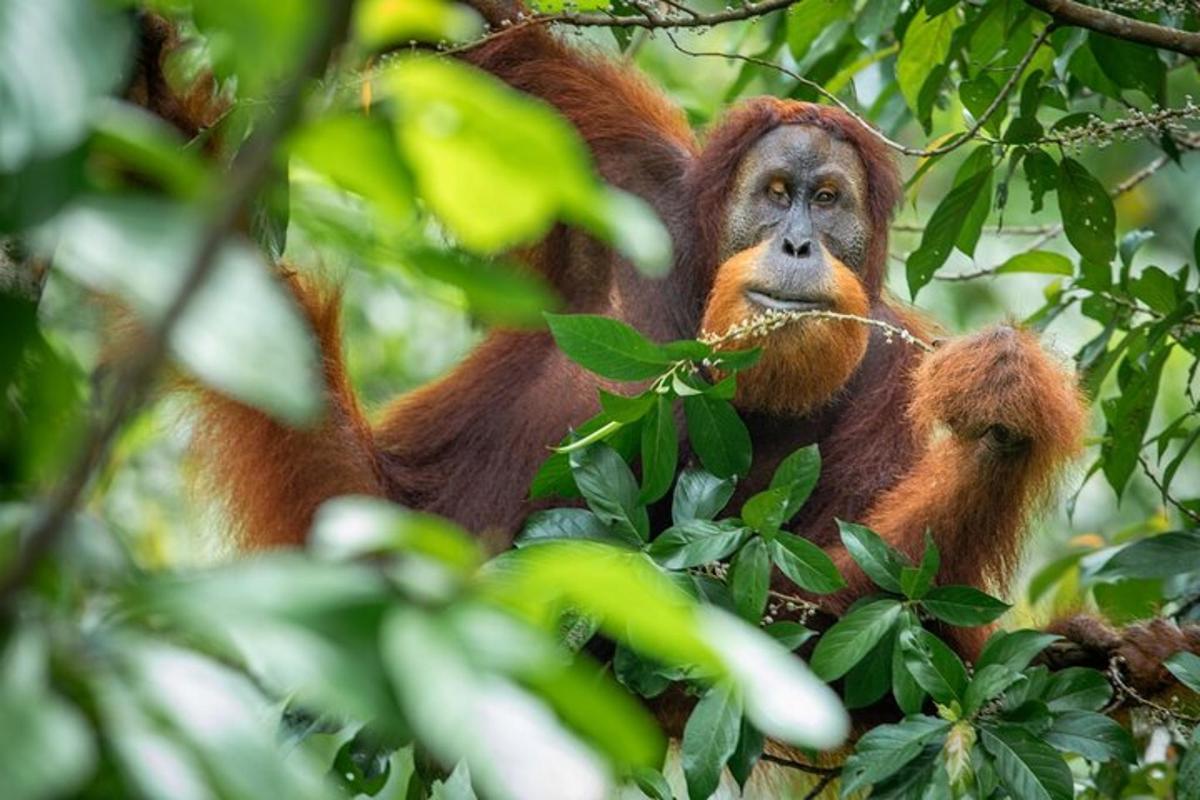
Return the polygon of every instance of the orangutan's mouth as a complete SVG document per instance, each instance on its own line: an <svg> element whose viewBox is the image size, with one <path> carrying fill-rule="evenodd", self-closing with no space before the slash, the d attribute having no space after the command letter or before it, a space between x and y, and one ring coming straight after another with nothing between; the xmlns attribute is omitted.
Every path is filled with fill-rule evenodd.
<svg viewBox="0 0 1200 800"><path fill-rule="evenodd" d="M830 301L820 298L792 297L779 294L763 289L746 289L745 294L746 299L753 304L763 308L782 311L803 311L826 310L831 306Z"/></svg>

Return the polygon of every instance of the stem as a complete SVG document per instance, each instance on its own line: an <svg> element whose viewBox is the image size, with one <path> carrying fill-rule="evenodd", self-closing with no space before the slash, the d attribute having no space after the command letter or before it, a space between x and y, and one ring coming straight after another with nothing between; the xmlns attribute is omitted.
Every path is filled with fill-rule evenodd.
<svg viewBox="0 0 1200 800"><path fill-rule="evenodd" d="M888 337L894 336L927 352L934 351L933 345L920 339L907 330L876 319L838 312L820 310L800 311L784 311L768 310L732 326L720 335L704 331L698 339L711 347L739 340L764 336L802 319L810 318L852 321L881 329Z"/></svg>
<svg viewBox="0 0 1200 800"><path fill-rule="evenodd" d="M1048 14L1060 24L1080 27L1128 41L1168 50L1194 57L1200 57L1200 34L1142 21L1106 10L1067 0L1025 0L1027 4Z"/></svg>
<svg viewBox="0 0 1200 800"><path fill-rule="evenodd" d="M295 75L282 86L276 113L268 117L235 158L224 184L226 188L217 199L181 286L139 350L130 358L121 380L116 383L110 404L86 432L78 455L37 513L22 539L23 545L8 572L0 580L0 607L9 607L40 562L69 529L69 519L96 471L105 464L114 439L127 420L146 402L159 368L167 357L169 337L216 265L216 257L227 236L235 229L245 209L270 171L276 150L300 112L305 89L312 78L321 76L335 47L344 39L349 27L352 0L328 0L328 19L318 26L318 36L302 59Z"/></svg>
<svg viewBox="0 0 1200 800"><path fill-rule="evenodd" d="M551 448L555 453L568 453L580 449L605 438L610 434L623 427L625 423L616 420L612 420L591 433L574 442L564 446Z"/></svg>

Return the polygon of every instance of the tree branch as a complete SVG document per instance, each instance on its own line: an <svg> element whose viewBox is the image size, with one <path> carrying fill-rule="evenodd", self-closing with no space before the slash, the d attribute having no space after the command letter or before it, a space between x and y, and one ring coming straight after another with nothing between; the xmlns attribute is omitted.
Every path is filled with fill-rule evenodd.
<svg viewBox="0 0 1200 800"><path fill-rule="evenodd" d="M1027 4L1048 14L1060 24L1080 27L1128 41L1169 50L1193 57L1200 57L1200 34L1138 20L1110 11L1067 0L1024 0Z"/></svg>
<svg viewBox="0 0 1200 800"><path fill-rule="evenodd" d="M39 562L63 536L73 511L96 470L104 464L114 438L129 417L144 404L157 373L168 352L168 338L215 266L217 253L270 170L277 147L299 115L307 84L324 72L334 48L345 38L350 23L352 0L328 0L329 18L318 25L318 36L298 66L296 74L281 87L277 109L241 149L231 167L223 190L201 235L200 242L179 289L137 353L131 357L121 379L116 383L110 405L87 430L80 452L28 527L12 566L0 582L0 608L11 610L12 601L31 577Z"/></svg>

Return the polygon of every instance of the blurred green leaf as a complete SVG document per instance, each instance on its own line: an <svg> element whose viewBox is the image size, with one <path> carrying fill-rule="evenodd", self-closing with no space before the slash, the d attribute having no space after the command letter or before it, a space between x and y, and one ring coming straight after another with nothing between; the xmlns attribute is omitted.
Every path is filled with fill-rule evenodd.
<svg viewBox="0 0 1200 800"><path fill-rule="evenodd" d="M313 338L295 302L259 255L245 243L233 238L216 252L217 264L176 325L170 339L172 353L203 382L294 424L310 423L322 409L324 397ZM76 280L94 290L121 298L147 323L156 323L182 286L201 237L201 220L193 210L149 197L94 198L79 202L59 218L55 265Z"/></svg>
<svg viewBox="0 0 1200 800"><path fill-rule="evenodd" d="M479 15L466 5L445 0L365 0L355 5L354 34L366 48L375 49L391 44L405 45L414 40L433 42L444 41L465 41L479 34L484 26Z"/></svg>
<svg viewBox="0 0 1200 800"><path fill-rule="evenodd" d="M411 247L404 250L401 256L405 262L429 278L456 286L462 291L471 311L486 321L498 325L524 327L540 327L544 321L544 313L559 306L559 298L544 279L512 263L488 261L462 252L442 250L429 247Z"/></svg>
<svg viewBox="0 0 1200 800"><path fill-rule="evenodd" d="M33 159L60 154L83 139L98 98L117 86L128 54L130 39L127 21L117 9L83 0L48 0L44 2L5 3L0 9L0 97L4 97L4 110L0 117L0 175L11 173Z"/></svg>
<svg viewBox="0 0 1200 800"><path fill-rule="evenodd" d="M800 63L808 53L809 49L823 31L836 22L851 17L854 3L845 0L801 0L787 10L787 43L793 57Z"/></svg>
<svg viewBox="0 0 1200 800"><path fill-rule="evenodd" d="M205 35L214 70L222 77L237 76L238 94L242 97L263 97L273 85L282 80L296 68L308 42L324 24L329 24L324 7L313 7L304 0L250 0L233 4L217 0L193 0L193 17L198 28Z"/></svg>
<svg viewBox="0 0 1200 800"><path fill-rule="evenodd" d="M356 193L370 201L394 225L412 224L414 213L411 179L407 168L398 155L392 136L385 123L377 118L348 114L320 118L309 123L294 134L290 143L291 154L312 169L340 187Z"/></svg>
<svg viewBox="0 0 1200 800"><path fill-rule="evenodd" d="M39 800L67 796L80 789L95 768L96 748L84 717L76 709L49 693L17 685L8 678L0 679L0 772L4 777L4 795L15 800Z"/></svg>
<svg viewBox="0 0 1200 800"><path fill-rule="evenodd" d="M462 758L469 764L473 781L488 788L490 796L515 800L562 798L561 775L571 775L573 797L602 797L611 789L611 775L595 754L570 735L546 706L525 691L498 676L473 668L463 643L458 642L433 615L417 609L395 609L383 628L383 652L406 717L424 744L443 763L455 763Z"/></svg>
<svg viewBox="0 0 1200 800"><path fill-rule="evenodd" d="M354 560L372 556L400 553L414 553L430 557L445 566L463 572L470 572L482 562L482 555L477 542L458 526L439 516L414 512L380 499L363 497L341 497L328 501L317 510L310 537L310 551L319 557L331 560Z"/></svg>

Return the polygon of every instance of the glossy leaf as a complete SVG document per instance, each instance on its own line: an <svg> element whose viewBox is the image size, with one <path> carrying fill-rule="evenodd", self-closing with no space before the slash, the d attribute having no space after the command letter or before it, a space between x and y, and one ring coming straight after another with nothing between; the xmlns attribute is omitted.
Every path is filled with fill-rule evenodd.
<svg viewBox="0 0 1200 800"><path fill-rule="evenodd" d="M843 616L836 624L821 636L814 651L810 665L815 673L824 680L830 681L840 677L867 655L892 627L901 613L902 607L898 602L891 600L877 600L857 608Z"/></svg>
<svg viewBox="0 0 1200 800"><path fill-rule="evenodd" d="M588 370L604 377L620 380L639 380L654 377L665 371L670 362L661 349L628 325L612 318L595 315L568 315L546 314L546 319L557 346L571 359Z"/></svg>

